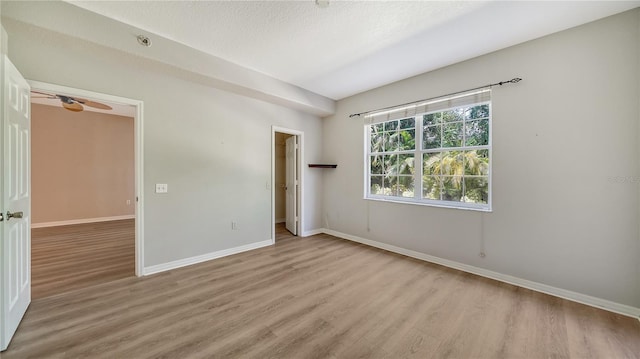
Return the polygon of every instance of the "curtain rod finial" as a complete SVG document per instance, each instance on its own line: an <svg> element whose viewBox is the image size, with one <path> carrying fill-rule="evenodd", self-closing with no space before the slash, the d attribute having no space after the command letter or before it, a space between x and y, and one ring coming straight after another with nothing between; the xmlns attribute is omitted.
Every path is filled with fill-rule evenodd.
<svg viewBox="0 0 640 359"><path fill-rule="evenodd" d="M513 78L513 79L506 81L502 81L497 83L497 85L499 85L501 86L505 84L513 83L517 83L521 81L523 79L519 78ZM493 85L489 85L489 86L496 85L496 84L491 84Z"/></svg>

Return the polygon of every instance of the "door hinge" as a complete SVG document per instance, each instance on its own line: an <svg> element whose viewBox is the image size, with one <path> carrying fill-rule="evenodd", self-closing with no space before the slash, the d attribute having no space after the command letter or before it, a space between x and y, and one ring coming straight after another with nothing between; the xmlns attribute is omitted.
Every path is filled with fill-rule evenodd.
<svg viewBox="0 0 640 359"><path fill-rule="evenodd" d="M135 199L136 202L138 202L138 196L136 196Z"/></svg>

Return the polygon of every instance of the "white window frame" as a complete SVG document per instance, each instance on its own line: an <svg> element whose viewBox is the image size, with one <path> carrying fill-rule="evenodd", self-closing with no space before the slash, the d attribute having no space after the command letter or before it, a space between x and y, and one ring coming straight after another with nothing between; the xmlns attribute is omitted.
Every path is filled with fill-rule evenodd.
<svg viewBox="0 0 640 359"><path fill-rule="evenodd" d="M492 121L493 113L490 100L485 101L426 112L418 113L414 115L400 117L397 119L414 118L416 135L415 140L416 148L411 151L399 151L385 152L379 154L395 154L410 153L414 154L414 197L390 196L371 194L371 156L377 154L371 152L371 123L365 123L364 128L364 180L364 199L369 200L448 208L492 212L492 167L493 163L492 142L492 132L493 126ZM423 197L423 154L449 151L482 150L487 149L489 154L488 183L488 196L487 203L477 203L427 199ZM479 146L468 146L446 148L440 147L432 149L423 149L423 115L476 106L489 105L489 139L487 145ZM463 144L466 134L463 130Z"/></svg>

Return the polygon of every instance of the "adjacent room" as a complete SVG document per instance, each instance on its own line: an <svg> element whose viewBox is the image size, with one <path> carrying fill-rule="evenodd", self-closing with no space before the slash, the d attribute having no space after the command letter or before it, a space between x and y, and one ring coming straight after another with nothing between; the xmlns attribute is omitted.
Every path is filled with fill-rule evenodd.
<svg viewBox="0 0 640 359"><path fill-rule="evenodd" d="M549 358L640 358L640 1L82 1L0 2L2 98L0 202L0 348L3 358L77 357L82 358Z"/></svg>
<svg viewBox="0 0 640 359"><path fill-rule="evenodd" d="M134 146L134 112L133 107L92 101L82 98L75 102L76 98L32 89L31 98L31 252L31 286L32 300L135 275Z"/></svg>

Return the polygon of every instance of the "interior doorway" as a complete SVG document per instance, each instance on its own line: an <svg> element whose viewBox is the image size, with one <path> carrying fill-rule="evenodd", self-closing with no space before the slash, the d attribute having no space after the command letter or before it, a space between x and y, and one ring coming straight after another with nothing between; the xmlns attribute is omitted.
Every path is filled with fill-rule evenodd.
<svg viewBox="0 0 640 359"><path fill-rule="evenodd" d="M299 131L290 129L273 127L272 132L272 229L272 237L275 242L279 238L302 235L303 224L301 211L303 200L303 172L302 168L303 148L303 133Z"/></svg>
<svg viewBox="0 0 640 359"><path fill-rule="evenodd" d="M142 116L142 104L138 101L48 84L32 82L31 105L31 122L32 130L31 153L32 215L31 244L32 298L36 299L141 274L142 268L141 206L139 195L141 189L140 132Z"/></svg>
<svg viewBox="0 0 640 359"><path fill-rule="evenodd" d="M287 168L287 141L295 135L278 132L276 132L275 137L275 180L274 184L275 190L275 222L277 226L286 228L287 210L291 213L291 208L287 206L287 169L291 172L291 167ZM296 231L289 230L292 234L296 235Z"/></svg>

